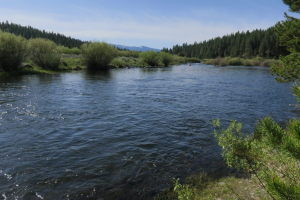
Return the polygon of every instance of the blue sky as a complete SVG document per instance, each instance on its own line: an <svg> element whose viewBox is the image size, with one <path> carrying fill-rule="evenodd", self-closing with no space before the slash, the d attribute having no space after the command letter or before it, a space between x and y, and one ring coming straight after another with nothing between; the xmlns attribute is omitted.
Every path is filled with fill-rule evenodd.
<svg viewBox="0 0 300 200"><path fill-rule="evenodd" d="M140 46L144 45L157 48L168 47L186 42L189 43L206 40L218 36L229 34L237 31L252 30L256 28L266 28L273 25L277 22L284 19L283 14L288 8L283 4L281 0L71 0L0 0L0 21L8 21L24 25L30 25L37 28L60 33L84 40L103 41L116 44L120 44L134 46Z"/></svg>

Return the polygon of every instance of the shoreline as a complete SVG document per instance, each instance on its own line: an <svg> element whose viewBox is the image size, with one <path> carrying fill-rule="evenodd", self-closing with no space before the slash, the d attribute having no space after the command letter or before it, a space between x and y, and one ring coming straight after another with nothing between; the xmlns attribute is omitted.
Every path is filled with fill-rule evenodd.
<svg viewBox="0 0 300 200"><path fill-rule="evenodd" d="M278 59L266 58L259 57L251 58L230 57L229 57L226 57L222 58L204 59L201 61L205 64L213 65L218 66L254 66L269 67L278 62Z"/></svg>

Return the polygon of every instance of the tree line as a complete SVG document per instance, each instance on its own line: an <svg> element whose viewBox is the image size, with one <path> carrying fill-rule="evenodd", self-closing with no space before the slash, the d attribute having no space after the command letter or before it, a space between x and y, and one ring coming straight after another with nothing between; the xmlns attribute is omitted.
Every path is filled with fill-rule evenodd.
<svg viewBox="0 0 300 200"><path fill-rule="evenodd" d="M48 39L56 43L57 44L71 48L78 47L80 47L84 42L78 39L75 39L58 33L48 32L44 30L40 30L32 27L30 26L22 26L14 23L10 23L8 21L4 22L0 22L0 31L12 33L21 36L27 39L38 38L43 38Z"/></svg>
<svg viewBox="0 0 300 200"><path fill-rule="evenodd" d="M267 58L276 58L282 55L286 55L287 53L286 48L281 46L277 35L275 27L270 28L265 30L257 29L253 31L239 32L221 37L216 37L216 38L201 42L196 42L193 44L189 44L185 43L182 45L176 45L169 49L164 49L162 50L170 53L188 57L196 57L201 59L206 58L229 57L242 57L246 58L257 57L257 56Z"/></svg>

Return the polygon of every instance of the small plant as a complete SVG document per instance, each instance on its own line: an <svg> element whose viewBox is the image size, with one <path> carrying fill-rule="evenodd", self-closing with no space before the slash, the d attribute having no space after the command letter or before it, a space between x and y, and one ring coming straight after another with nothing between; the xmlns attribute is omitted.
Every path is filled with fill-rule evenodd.
<svg viewBox="0 0 300 200"><path fill-rule="evenodd" d="M86 64L89 69L107 69L110 63L117 54L117 49L116 49L112 46L108 44L100 42L96 42L94 43L87 43L82 45L81 50L84 64Z"/></svg>
<svg viewBox="0 0 300 200"><path fill-rule="evenodd" d="M29 40L29 44L30 54L31 59L34 63L35 64L45 69L58 69L60 63L61 57L59 52L58 47L55 43L47 39L37 38L38 39L33 39Z"/></svg>
<svg viewBox="0 0 300 200"><path fill-rule="evenodd" d="M179 179L175 179L174 184L174 192L177 193L178 197L178 200L192 200L193 198L193 192L191 188L187 185L180 184Z"/></svg>
<svg viewBox="0 0 300 200"><path fill-rule="evenodd" d="M0 70L7 71L14 71L18 69L18 68L25 59L27 54L27 44L26 40L22 37L14 35L10 33L8 33L0 32Z"/></svg>

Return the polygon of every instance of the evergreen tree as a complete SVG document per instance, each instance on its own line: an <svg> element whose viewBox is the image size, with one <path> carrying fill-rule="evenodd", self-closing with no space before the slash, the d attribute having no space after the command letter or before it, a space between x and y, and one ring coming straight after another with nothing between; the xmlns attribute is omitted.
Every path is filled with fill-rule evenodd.
<svg viewBox="0 0 300 200"><path fill-rule="evenodd" d="M286 55L287 51L280 46L278 37L276 33L276 28L273 27L266 30L258 30L243 32L239 32L222 37L218 37L210 40L198 43L190 44L185 43L181 45L176 45L169 49L164 48L164 51L174 54L190 57L205 58L228 57L254 57L259 56L271 58L276 58L282 55Z"/></svg>
<svg viewBox="0 0 300 200"><path fill-rule="evenodd" d="M44 30L39 30L30 26L23 26L5 21L7 22L0 22L0 31L12 33L21 36L27 39L37 38L41 38L48 39L56 43L57 44L72 48L75 47L80 47L84 42L80 40L65 36L66 35L51 32L47 32Z"/></svg>

